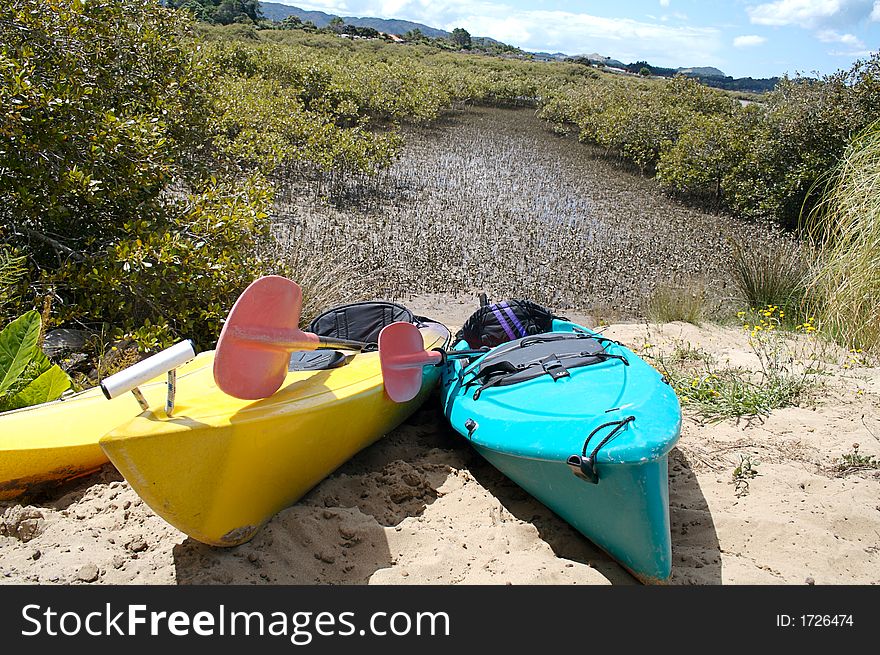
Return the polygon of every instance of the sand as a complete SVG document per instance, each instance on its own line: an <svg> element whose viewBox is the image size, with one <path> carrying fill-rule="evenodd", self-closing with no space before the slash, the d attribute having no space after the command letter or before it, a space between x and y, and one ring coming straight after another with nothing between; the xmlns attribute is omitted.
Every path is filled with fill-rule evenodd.
<svg viewBox="0 0 880 655"><path fill-rule="evenodd" d="M231 549L210 548L188 538L151 512L110 465L88 478L68 483L51 495L31 504L0 503L0 584L326 584L458 584L638 584L633 577L573 529L492 468L444 424L435 399L408 422L348 462L296 504L275 516L250 543ZM674 566L671 584L839 584L880 583L880 470L837 472L834 467L856 442L862 454L880 456L880 370L863 363L850 367L847 353L826 346L827 373L821 389L799 407L780 409L761 419L706 423L687 408L681 440L670 456L670 497ZM738 328L674 323L657 327L632 323L611 326L604 333L639 349L647 342L667 351L685 342L738 365L755 365L745 332ZM417 298L415 309L456 326L472 309L471 300L436 297ZM739 495L731 474L743 454L752 457L759 475L749 480L747 493Z"/></svg>

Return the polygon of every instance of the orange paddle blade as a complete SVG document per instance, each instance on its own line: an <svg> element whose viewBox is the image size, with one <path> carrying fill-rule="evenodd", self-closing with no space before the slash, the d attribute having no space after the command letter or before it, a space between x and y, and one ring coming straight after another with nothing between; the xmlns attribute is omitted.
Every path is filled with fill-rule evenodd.
<svg viewBox="0 0 880 655"><path fill-rule="evenodd" d="M382 374L386 393L395 402L402 403L414 399L421 389L424 365L437 364L442 361L442 355L437 351L425 352L422 334L414 324L403 322L397 322L383 328L378 339Z"/></svg>
<svg viewBox="0 0 880 655"><path fill-rule="evenodd" d="M258 399L270 396L279 389L287 374L291 350L303 349L313 350L317 343L317 336L301 332L298 328L302 304L302 290L295 282L279 276L266 276L255 281L243 292L234 305L223 328L216 348L213 371L215 381L220 389L231 396L243 399Z"/></svg>

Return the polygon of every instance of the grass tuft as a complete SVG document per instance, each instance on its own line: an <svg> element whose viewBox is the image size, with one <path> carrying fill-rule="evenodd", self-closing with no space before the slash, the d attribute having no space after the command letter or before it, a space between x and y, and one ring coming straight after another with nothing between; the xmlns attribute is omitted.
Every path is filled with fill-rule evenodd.
<svg viewBox="0 0 880 655"><path fill-rule="evenodd" d="M777 306L789 309L793 314L803 302L810 265L810 258L804 245L799 242L780 239L771 246L752 247L746 242L731 238L733 261L731 272L735 288L742 302L751 307Z"/></svg>
<svg viewBox="0 0 880 655"><path fill-rule="evenodd" d="M649 299L646 308L646 313L649 320L656 323L665 323L677 321L687 322L698 326L705 319L707 302L705 289L704 285L694 284L689 286L659 285Z"/></svg>
<svg viewBox="0 0 880 655"><path fill-rule="evenodd" d="M275 231L274 250L266 260L275 262L273 272L298 282L303 291L303 303L301 315L301 327L307 326L310 321L323 311L337 305L370 299L374 292L370 275L354 270L347 260L344 251L340 250L335 259L325 255L319 256L303 246L297 236L295 226L290 224L282 224Z"/></svg>

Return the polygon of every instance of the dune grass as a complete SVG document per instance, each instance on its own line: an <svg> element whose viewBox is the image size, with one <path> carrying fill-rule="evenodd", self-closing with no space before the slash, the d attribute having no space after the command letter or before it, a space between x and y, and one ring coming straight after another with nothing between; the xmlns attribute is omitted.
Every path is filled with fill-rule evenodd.
<svg viewBox="0 0 880 655"><path fill-rule="evenodd" d="M695 283L687 286L661 285L656 288L648 300L646 307L646 314L649 320L656 323L664 323L676 321L687 322L698 326L705 319L707 303L705 285Z"/></svg>
<svg viewBox="0 0 880 655"><path fill-rule="evenodd" d="M877 122L851 142L834 177L829 181L824 199L811 217L810 225L813 235L822 245L818 264L809 284L811 305L823 330L845 346L862 349L876 354L880 349L880 122Z"/></svg>

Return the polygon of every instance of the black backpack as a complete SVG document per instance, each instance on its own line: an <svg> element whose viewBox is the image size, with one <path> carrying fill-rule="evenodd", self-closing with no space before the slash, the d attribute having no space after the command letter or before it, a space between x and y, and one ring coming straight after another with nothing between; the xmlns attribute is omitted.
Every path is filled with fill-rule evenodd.
<svg viewBox="0 0 880 655"><path fill-rule="evenodd" d="M465 340L471 348L494 347L526 336L544 333L551 330L553 319L563 319L546 308L528 300L507 300L497 303L489 304L484 293L480 295L481 307L467 319L456 337Z"/></svg>

